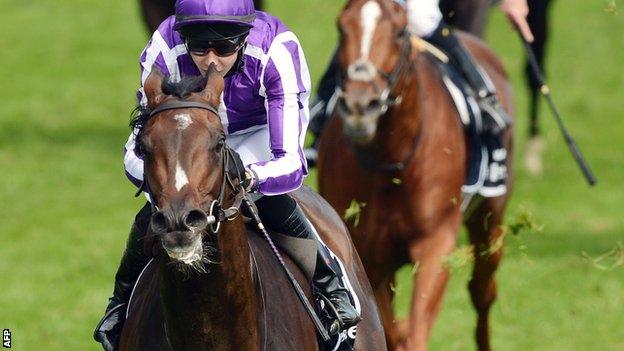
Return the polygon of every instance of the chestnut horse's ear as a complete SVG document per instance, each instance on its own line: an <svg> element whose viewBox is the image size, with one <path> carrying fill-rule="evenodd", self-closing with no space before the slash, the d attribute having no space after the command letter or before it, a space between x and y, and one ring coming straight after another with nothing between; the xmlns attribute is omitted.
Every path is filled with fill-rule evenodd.
<svg viewBox="0 0 624 351"><path fill-rule="evenodd" d="M407 19L407 12L406 5L400 3L396 1L392 1L391 3L393 7L392 15L391 17L392 21L399 32L405 29L407 25L408 20Z"/></svg>
<svg viewBox="0 0 624 351"><path fill-rule="evenodd" d="M212 104L218 106L220 102L220 96L224 88L224 83L223 72L218 71L215 64L213 62L208 68L206 75L206 85L203 92L204 97Z"/></svg>
<svg viewBox="0 0 624 351"><path fill-rule="evenodd" d="M156 65L153 65L152 69L144 84L144 89L148 102L148 106L150 110L152 110L161 103L166 95L162 92L162 85L164 80L164 76L160 70Z"/></svg>

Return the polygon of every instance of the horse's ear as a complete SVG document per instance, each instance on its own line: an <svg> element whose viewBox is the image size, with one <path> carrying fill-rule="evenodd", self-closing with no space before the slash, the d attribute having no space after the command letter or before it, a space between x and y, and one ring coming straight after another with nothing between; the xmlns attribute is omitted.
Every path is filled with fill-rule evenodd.
<svg viewBox="0 0 624 351"><path fill-rule="evenodd" d="M162 92L162 85L164 80L164 76L158 67L154 65L151 71L144 84L144 89L148 102L148 106L150 110L152 110L161 103L166 95Z"/></svg>
<svg viewBox="0 0 624 351"><path fill-rule="evenodd" d="M406 5L402 4L397 1L392 1L393 10L392 13L392 21L399 30L404 30L407 25L407 16Z"/></svg>
<svg viewBox="0 0 624 351"><path fill-rule="evenodd" d="M218 71L215 64L213 62L208 68L206 75L206 85L203 92L205 98L209 101L218 104L220 96L224 88L224 83L223 72Z"/></svg>

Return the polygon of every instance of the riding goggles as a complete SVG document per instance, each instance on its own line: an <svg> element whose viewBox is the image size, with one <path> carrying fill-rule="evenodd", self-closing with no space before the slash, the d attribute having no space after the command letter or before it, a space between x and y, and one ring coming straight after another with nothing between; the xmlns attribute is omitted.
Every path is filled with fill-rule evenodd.
<svg viewBox="0 0 624 351"><path fill-rule="evenodd" d="M186 44L188 52L194 55L200 56L204 56L208 54L211 49L219 56L227 56L236 52L242 48L245 42L243 38L226 39L218 40L207 40L187 39Z"/></svg>

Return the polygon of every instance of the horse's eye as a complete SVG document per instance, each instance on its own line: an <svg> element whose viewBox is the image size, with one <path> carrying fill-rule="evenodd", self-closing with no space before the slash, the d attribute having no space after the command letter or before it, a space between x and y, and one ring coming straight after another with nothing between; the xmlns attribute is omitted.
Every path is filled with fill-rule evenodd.
<svg viewBox="0 0 624 351"><path fill-rule="evenodd" d="M216 151L221 151L223 147L224 147L226 142L225 140L225 136L222 136L218 141L215 147Z"/></svg>
<svg viewBox="0 0 624 351"><path fill-rule="evenodd" d="M140 142L137 142L135 148L135 152L137 155L138 156L142 157L147 156L149 155L149 151L146 147L144 143L142 141L138 141Z"/></svg>

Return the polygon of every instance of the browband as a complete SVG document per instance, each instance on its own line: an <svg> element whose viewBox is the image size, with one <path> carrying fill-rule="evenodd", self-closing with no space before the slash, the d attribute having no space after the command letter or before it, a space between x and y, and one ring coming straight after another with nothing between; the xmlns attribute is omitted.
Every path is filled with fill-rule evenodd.
<svg viewBox="0 0 624 351"><path fill-rule="evenodd" d="M156 114L166 110L188 108L198 108L207 110L217 115L218 115L217 109L212 106L208 104L199 102L181 101L174 101L176 102L171 102L163 104L159 106L149 113L150 118Z"/></svg>

